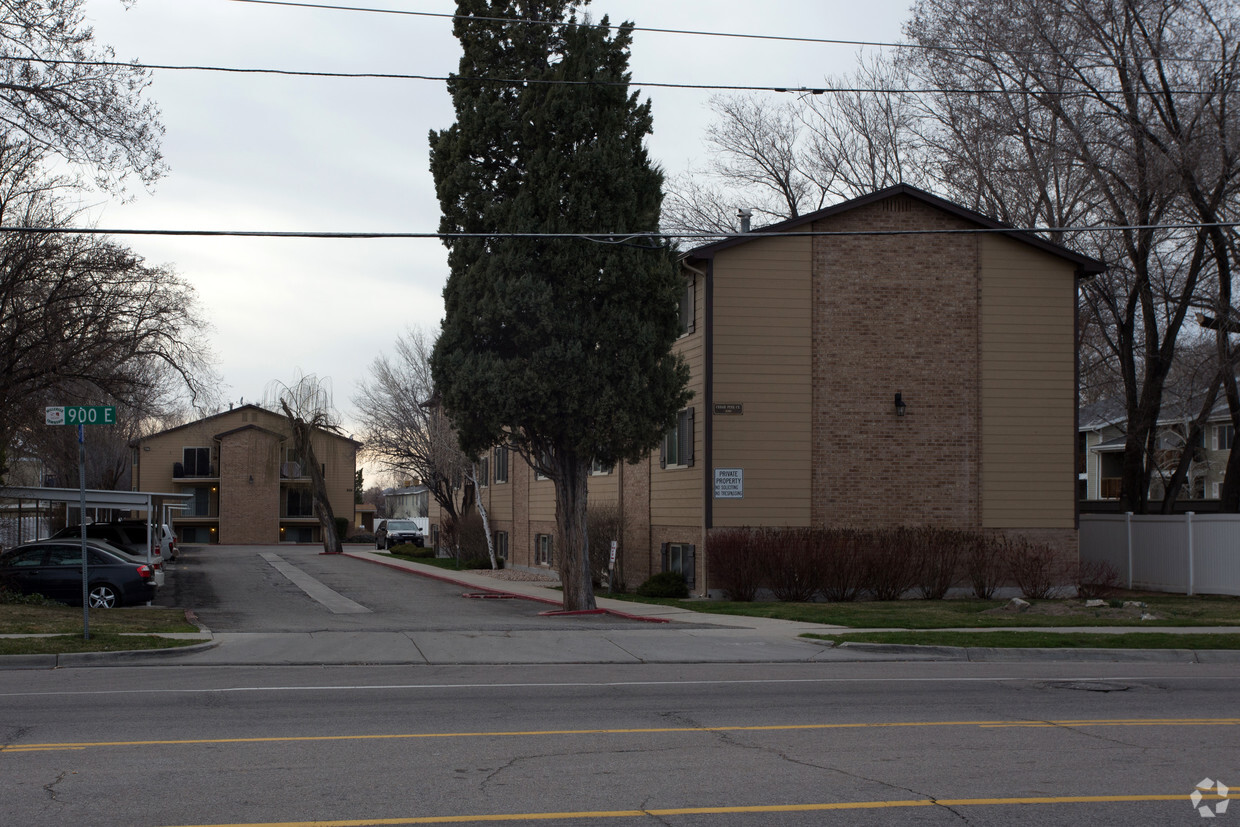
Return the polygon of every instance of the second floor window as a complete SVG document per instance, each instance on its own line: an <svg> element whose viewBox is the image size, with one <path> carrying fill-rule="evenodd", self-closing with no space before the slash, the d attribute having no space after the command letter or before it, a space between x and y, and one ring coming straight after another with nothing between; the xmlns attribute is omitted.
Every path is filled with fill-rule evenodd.
<svg viewBox="0 0 1240 827"><path fill-rule="evenodd" d="M508 459L509 451L506 446L501 446L494 449L494 480L496 484L508 482Z"/></svg>
<svg viewBox="0 0 1240 827"><path fill-rule="evenodd" d="M288 488L287 493L287 517L304 517L313 516L313 500L309 488Z"/></svg>
<svg viewBox="0 0 1240 827"><path fill-rule="evenodd" d="M690 408L680 412L677 417L677 423L665 436L661 446L660 463L660 468L685 467L693 466L694 432L694 409Z"/></svg>
<svg viewBox="0 0 1240 827"><path fill-rule="evenodd" d="M1230 450L1234 439L1234 426L1230 424L1224 425L1216 425L1214 429L1214 443L1213 448L1216 450Z"/></svg>

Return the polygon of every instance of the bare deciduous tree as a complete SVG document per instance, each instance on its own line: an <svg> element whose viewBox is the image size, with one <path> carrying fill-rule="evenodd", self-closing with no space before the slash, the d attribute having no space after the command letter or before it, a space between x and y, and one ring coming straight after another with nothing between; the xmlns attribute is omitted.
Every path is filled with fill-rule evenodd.
<svg viewBox="0 0 1240 827"><path fill-rule="evenodd" d="M289 422L293 435L294 447L310 477L314 513L319 520L325 553L338 554L342 552L341 542L337 532L335 516L328 495L322 466L315 453L313 439L316 431L340 434L339 417L333 405L329 380L320 380L314 373L296 376L291 384L275 383L268 390L268 407L282 411Z"/></svg>
<svg viewBox="0 0 1240 827"><path fill-rule="evenodd" d="M434 387L430 376L429 357L434 341L421 329L411 329L397 339L394 357L378 356L371 365L369 378L361 383L353 400L367 455L387 471L419 477L446 517L445 528L452 544L456 525L473 507L476 488L464 485L473 465L460 450L454 431L434 401Z"/></svg>

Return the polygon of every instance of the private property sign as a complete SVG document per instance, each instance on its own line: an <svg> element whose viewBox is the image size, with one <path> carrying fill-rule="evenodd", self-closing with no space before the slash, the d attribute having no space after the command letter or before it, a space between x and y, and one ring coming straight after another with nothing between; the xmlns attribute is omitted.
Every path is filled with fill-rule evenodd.
<svg viewBox="0 0 1240 827"><path fill-rule="evenodd" d="M738 499L743 498L743 468L716 468L714 472L714 498L719 499Z"/></svg>

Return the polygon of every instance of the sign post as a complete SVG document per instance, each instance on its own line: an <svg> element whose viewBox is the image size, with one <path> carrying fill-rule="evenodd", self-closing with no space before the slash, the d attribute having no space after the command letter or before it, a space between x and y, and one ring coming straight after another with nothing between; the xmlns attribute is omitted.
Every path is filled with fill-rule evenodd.
<svg viewBox="0 0 1240 827"><path fill-rule="evenodd" d="M79 466L81 551L82 559L82 595L84 640L89 640L89 597L87 540L85 517L86 500L84 440L85 424L111 425L116 423L116 406L48 406L45 410L45 425L76 425L78 434L78 452Z"/></svg>
<svg viewBox="0 0 1240 827"><path fill-rule="evenodd" d="M609 594L613 593L614 587L615 566L618 547L618 540L612 540L610 544L609 566L608 589Z"/></svg>

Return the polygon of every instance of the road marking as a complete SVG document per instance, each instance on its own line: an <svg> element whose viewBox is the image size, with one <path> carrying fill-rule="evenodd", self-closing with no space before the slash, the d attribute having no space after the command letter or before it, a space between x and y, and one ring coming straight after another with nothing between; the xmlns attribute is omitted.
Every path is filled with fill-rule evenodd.
<svg viewBox="0 0 1240 827"><path fill-rule="evenodd" d="M403 733L356 735L276 736L233 738L82 742L30 744L12 744L0 746L0 753L33 752L113 747L156 746L181 746L215 744L284 743L465 738L528 737L595 735L683 734L692 733L800 731L850 729L964 727L991 728L1034 726L1059 728L1080 727L1175 726L1240 726L1240 718L1171 718L1167 719L1094 719L1039 721L1034 722L1014 721L889 722L769 725L742 725L707 727L679 727L456 732L436 733Z"/></svg>
<svg viewBox="0 0 1240 827"><path fill-rule="evenodd" d="M273 552L260 552L261 557L310 597L335 614L347 614L372 613L370 609L357 603L333 590L314 578L292 565Z"/></svg>
<svg viewBox="0 0 1240 827"><path fill-rule="evenodd" d="M1235 682L1234 675L1149 675L1144 676L1070 677L930 677L761 679L597 682L527 682L310 685L244 686L211 688L197 687L175 689L152 687L117 690L64 690L0 693L0 698L74 696L96 696L142 694L184 694L207 693L359 691L498 689L543 689L731 686L736 685L832 684L966 683L1034 683L1103 680L1112 682L1133 681L1184 681L1189 682L1212 681Z"/></svg>
<svg viewBox="0 0 1240 827"><path fill-rule="evenodd" d="M1169 795L1129 795L988 798L966 799L930 799L821 803L811 804L732 806L594 811L459 815L345 820L184 825L180 827L375 827L379 825L402 825L495 822L516 822L614 818L638 818L697 815L766 814L923 807L950 807L1114 803L1189 802L1189 796L1185 794ZM1201 800L1220 800L1219 795L1203 795Z"/></svg>

